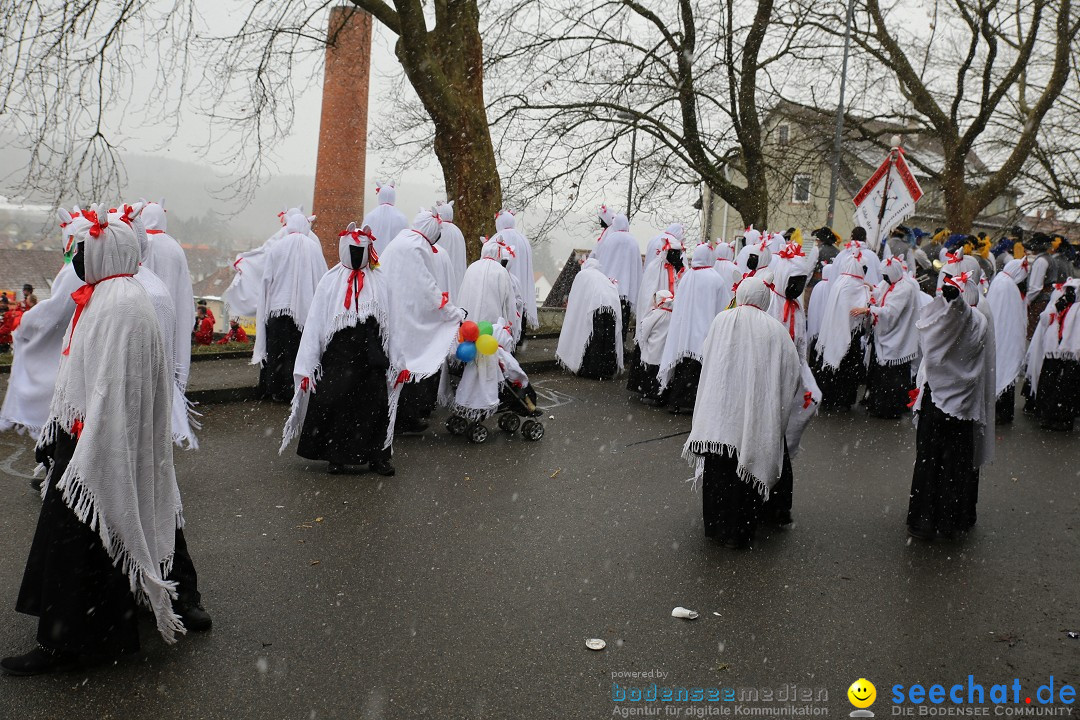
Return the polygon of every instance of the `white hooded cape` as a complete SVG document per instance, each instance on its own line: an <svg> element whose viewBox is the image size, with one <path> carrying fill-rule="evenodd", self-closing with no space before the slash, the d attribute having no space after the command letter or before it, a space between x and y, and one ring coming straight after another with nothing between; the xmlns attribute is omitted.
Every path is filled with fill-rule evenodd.
<svg viewBox="0 0 1080 720"><path fill-rule="evenodd" d="M377 255L381 257L389 244L395 237L408 227L408 221L405 215L395 207L396 197L396 189L392 184L376 188L377 206L364 216L361 226L368 226L376 238L375 245Z"/></svg>
<svg viewBox="0 0 1080 720"><path fill-rule="evenodd" d="M302 332L316 287L327 270L326 263L320 245L309 237L300 225L300 219L294 216L289 218L286 227L292 231L272 244L267 253L262 275L262 289L256 315L256 334L251 364L260 364L266 359L266 325L268 320L281 316L290 316Z"/></svg>
<svg viewBox="0 0 1080 720"><path fill-rule="evenodd" d="M673 295L665 289L654 293L650 309L639 322L640 329L636 337L636 341L640 351L640 359L643 364L654 366L659 366L663 356L672 316Z"/></svg>
<svg viewBox="0 0 1080 720"><path fill-rule="evenodd" d="M457 305L468 313L467 318L477 323L484 321L495 323L498 318L514 318L517 312L512 278L507 269L503 267L500 261L504 251L502 247L496 243L489 242L483 246L481 259L471 264L466 271L460 292L455 301Z"/></svg>
<svg viewBox="0 0 1080 720"><path fill-rule="evenodd" d="M628 301L632 308L636 309L638 301L643 272L641 254L637 240L630 234L628 221L624 215L616 213L602 243L593 252L593 258L598 262L602 272L616 283L617 294Z"/></svg>
<svg viewBox="0 0 1080 720"><path fill-rule="evenodd" d="M284 426L279 455L302 430L311 394L317 392L322 371L321 359L334 334L343 329L354 327L372 317L379 324L383 349L391 363L386 376L389 401L389 424L384 449L392 445L400 386L397 382L400 372L406 369L405 361L392 334L390 296L387 278L381 269L368 267L361 270L358 277L354 279L348 251L349 237L345 235L339 243L339 262L322 277L316 289L304 327L294 366L294 393L290 415ZM363 286L357 294L352 291L362 279ZM302 382L306 377L310 382L305 389Z"/></svg>
<svg viewBox="0 0 1080 720"><path fill-rule="evenodd" d="M738 457L738 475L766 499L781 475L784 454L785 434L791 412L801 398L800 363L795 347L784 328L762 308L768 308L770 291L759 278L749 278L741 284L737 293L737 306L716 316L704 344L704 355L690 434L683 448L683 455L696 470L697 478L702 475L705 454L736 453Z"/></svg>
<svg viewBox="0 0 1080 720"><path fill-rule="evenodd" d="M886 264L885 277L870 309L873 326L873 338L876 360L879 365L900 365L916 359L919 353L919 335L916 325L918 314L923 304L918 284L909 281L898 260L890 259Z"/></svg>
<svg viewBox="0 0 1080 720"><path fill-rule="evenodd" d="M863 325L863 318L850 316L850 310L857 307L868 307L870 293L864 278L862 266L854 255L849 254L836 263L837 268L835 277L830 282L817 341L817 346L825 366L834 369L839 367L851 344L853 334Z"/></svg>
<svg viewBox="0 0 1080 720"><path fill-rule="evenodd" d="M575 374L580 370L586 349L592 338L594 316L597 311L612 315L615 324L616 355L618 371L623 370L622 323L620 299L616 285L601 270L598 262L593 258L589 258L575 277L571 289L556 351L556 358L559 364Z"/></svg>
<svg viewBox="0 0 1080 720"><path fill-rule="evenodd" d="M463 318L463 312L443 295L436 278L433 247L427 238L438 239L438 223L430 213L422 210L414 220L414 229L403 230L387 247L386 252L380 256L380 263L387 275L391 305L390 332L399 346L413 381L422 380L438 372L455 341L458 327Z"/></svg>
<svg viewBox="0 0 1080 720"><path fill-rule="evenodd" d="M1068 286L1074 287L1080 296L1080 279L1070 278L1059 287L1055 287L1051 292L1047 306L1040 315L1039 320L1029 346L1026 359L1026 377L1030 381L1032 396L1037 392L1043 362L1046 357L1080 360L1080 310L1075 303L1067 311L1063 322L1055 306L1063 293L1063 289Z"/></svg>
<svg viewBox="0 0 1080 720"><path fill-rule="evenodd" d="M447 253L451 272L451 285L449 289L451 297L455 301L468 265L466 242L463 234L459 227L453 223L454 214L453 207L453 200L448 203L438 203L435 210L442 221L438 246L441 252Z"/></svg>
<svg viewBox="0 0 1080 720"><path fill-rule="evenodd" d="M650 307L655 297L655 293L662 290L670 293L674 299L679 284L687 272L685 265L681 271L677 271L666 259L666 254L662 254L653 259L645 268L635 307ZM636 326L635 338L642 336L642 315L636 314ZM677 249L682 249L680 245Z"/></svg>
<svg viewBox="0 0 1080 720"><path fill-rule="evenodd" d="M524 324L531 328L539 327L536 300L535 283L531 245L525 236L516 229L516 219L513 213L505 209L496 215L495 221L497 233L488 240L508 245L514 252L506 269L517 279L524 306Z"/></svg>
<svg viewBox="0 0 1080 720"><path fill-rule="evenodd" d="M1026 261L1015 259L1009 261L1001 272L997 273L991 283L986 298L991 310L994 326L996 357L996 378L995 389L998 396L1014 385L1023 368L1027 343L1027 316L1026 307L1017 285L1025 280L1028 272Z"/></svg>
<svg viewBox="0 0 1080 720"><path fill-rule="evenodd" d="M183 526L182 505L175 477L170 434L170 409L173 393L173 371L164 353L157 317L144 289L134 278L140 254L134 232L114 215L96 239L83 232L85 278L94 290L66 339L48 421L39 442L50 444L61 429L71 433L77 422L83 423L78 443L63 476L49 479L79 520L97 532L108 555L128 578L135 598L153 611L159 632L168 643L185 630L171 603L176 596L176 583L166 580L173 563L176 530Z"/></svg>
<svg viewBox="0 0 1080 720"><path fill-rule="evenodd" d="M963 296L950 303L940 295L921 309L918 322L922 360L916 379L918 392L913 409L916 414L916 424L923 399L922 387L929 385L934 405L950 416L975 423L975 467L992 462L994 451L995 404L995 348L992 322L980 308L970 306ZM975 280L968 283L976 295L979 289Z"/></svg>
<svg viewBox="0 0 1080 720"><path fill-rule="evenodd" d="M45 424L54 390L67 328L75 309L75 304L70 295L83 284L69 262L63 266L52 283L50 298L41 301L23 314L19 327L13 333L13 355L7 389L0 412L0 431L11 429L38 435Z"/></svg>
<svg viewBox="0 0 1080 720"><path fill-rule="evenodd" d="M185 391L190 368L191 346L191 331L195 321L195 310L192 283L185 254L179 242L166 233L167 223L165 210L160 204L151 202L145 204L139 217L148 236L148 248L142 259L142 263L161 279L172 298L176 320L172 346L175 351L177 379L181 392Z"/></svg>
<svg viewBox="0 0 1080 720"><path fill-rule="evenodd" d="M706 244L699 244L694 250L690 268L681 280L673 302L670 327L667 336L658 374L661 388L667 387L675 368L682 359L687 358L703 362L702 348L714 318L727 307L725 301L729 293L716 272L712 270L713 258L711 249Z"/></svg>

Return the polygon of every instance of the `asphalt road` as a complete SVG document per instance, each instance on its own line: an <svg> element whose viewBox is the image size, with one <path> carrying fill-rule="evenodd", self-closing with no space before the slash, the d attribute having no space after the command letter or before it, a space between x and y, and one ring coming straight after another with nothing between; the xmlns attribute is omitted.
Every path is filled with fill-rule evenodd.
<svg viewBox="0 0 1080 720"><path fill-rule="evenodd" d="M553 374L534 377L546 395L546 438L535 444L497 434L485 446L472 446L442 430L396 442L397 477L325 475L324 465L277 453L284 407L253 403L206 407L201 450L176 455L191 548L214 630L166 647L145 620L142 655L111 666L42 678L0 678L0 718L606 718L627 705L612 702L612 682L648 684L616 673L661 671L660 683L681 686L778 688L792 684L829 697L815 705L837 718L851 711L845 689L859 676L877 683L879 718L890 714L884 699L893 683L1011 682L1014 677L1031 690L1052 675L1060 682L1080 683L1080 642L1065 635L1080 628L1078 511L1080 507L1080 453L1077 436L1044 433L1023 417L999 432L998 461L983 473L977 527L962 543L909 544L903 531L915 435L909 422L869 420L860 412L816 418L795 461L795 527L761 534L751 551L727 551L702 537L700 498L684 480L692 474L678 454L690 420L640 405L618 386ZM33 454L25 437L0 435L0 477L6 498L0 518L0 601L8 620L0 625L0 653L22 652L32 645L35 622L12 609L40 503L24 480ZM680 605L701 613L695 621L672 619L671 609ZM586 649L587 637L608 642L602 653Z"/></svg>

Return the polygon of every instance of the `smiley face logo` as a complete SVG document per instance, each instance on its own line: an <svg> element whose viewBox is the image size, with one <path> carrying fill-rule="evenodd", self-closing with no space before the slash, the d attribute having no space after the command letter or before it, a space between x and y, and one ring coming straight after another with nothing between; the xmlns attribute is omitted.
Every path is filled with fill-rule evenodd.
<svg viewBox="0 0 1080 720"><path fill-rule="evenodd" d="M864 678L859 678L849 687L847 695L849 700L854 707L861 709L867 708L873 704L876 699L876 688L872 683Z"/></svg>

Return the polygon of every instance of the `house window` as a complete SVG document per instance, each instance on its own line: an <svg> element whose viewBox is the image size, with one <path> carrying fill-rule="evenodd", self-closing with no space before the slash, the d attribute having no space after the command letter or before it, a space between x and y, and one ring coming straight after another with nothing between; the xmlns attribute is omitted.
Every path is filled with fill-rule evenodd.
<svg viewBox="0 0 1080 720"><path fill-rule="evenodd" d="M810 202L810 194L811 176L808 174L798 174L794 176L793 182L792 203L805 204Z"/></svg>
<svg viewBox="0 0 1080 720"><path fill-rule="evenodd" d="M789 143L789 127L787 124L778 126L778 141L781 146L787 146Z"/></svg>

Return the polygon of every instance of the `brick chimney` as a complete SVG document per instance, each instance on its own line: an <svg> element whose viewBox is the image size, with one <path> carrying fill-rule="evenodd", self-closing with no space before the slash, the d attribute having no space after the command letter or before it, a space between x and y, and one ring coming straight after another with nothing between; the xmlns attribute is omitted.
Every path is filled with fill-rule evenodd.
<svg viewBox="0 0 1080 720"><path fill-rule="evenodd" d="M369 14L354 7L339 6L331 8L328 28L329 42L326 51L313 212L318 216L315 231L322 241L324 254L330 267L338 262L338 233L352 221L360 221L364 214L364 200L367 126L372 19Z"/></svg>

